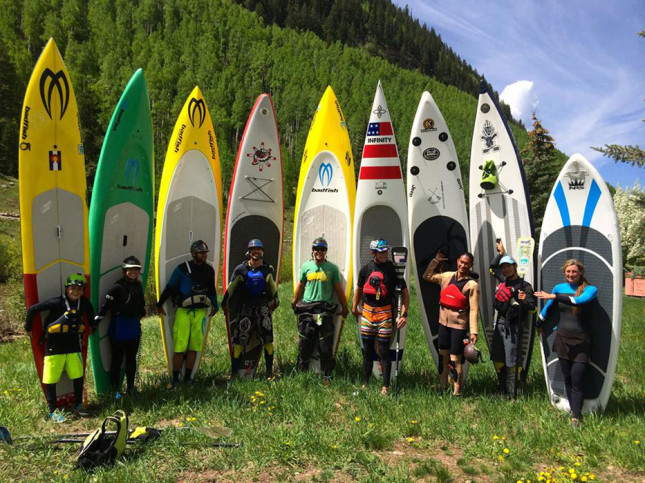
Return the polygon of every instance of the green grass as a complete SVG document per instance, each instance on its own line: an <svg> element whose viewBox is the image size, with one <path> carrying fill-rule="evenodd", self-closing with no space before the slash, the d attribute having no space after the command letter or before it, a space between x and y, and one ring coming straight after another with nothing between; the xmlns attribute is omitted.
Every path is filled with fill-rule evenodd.
<svg viewBox="0 0 645 483"><path fill-rule="evenodd" d="M197 385L172 392L163 389L168 381L156 318L145 319L139 397L123 402L132 426L148 425L157 427L226 425L234 433L223 441L243 443L242 448L202 448L208 440L203 434L187 431L166 431L156 443L128 448L123 462L89 475L74 468L76 445L19 444L13 447L0 444L0 481L19 478L26 480L147 481L205 480L218 481L339 481L409 481L421 479L428 481L538 481L541 471L560 481L571 480L571 469L578 478L594 476L596 481L617 480L635 481L645 479L645 376L641 366L645 361L645 336L642 329L645 300L624 299L623 337L614 392L605 414L587 418L582 428L573 430L566 415L551 407L546 394L538 346L535 353L525 397L514 403L494 397L495 377L491 363L471 368L465 397L458 399L438 393L434 370L414 303L398 398L381 396L376 380L358 396L353 395L359 383L360 357L355 319L347 320L340 349L334 383L327 389L314 374L295 374L294 369L297 350L296 321L289 309L291 284L283 283L280 290L282 303L275 316L277 370L281 375L274 383L260 379L228 383L229 360L224 320L220 313L214 319ZM45 406L26 336L0 346L0 425L7 426L13 435L48 435L94 429L118 407L110 400L96 400L90 379L87 383L92 418L67 420L61 427L45 420Z"/></svg>

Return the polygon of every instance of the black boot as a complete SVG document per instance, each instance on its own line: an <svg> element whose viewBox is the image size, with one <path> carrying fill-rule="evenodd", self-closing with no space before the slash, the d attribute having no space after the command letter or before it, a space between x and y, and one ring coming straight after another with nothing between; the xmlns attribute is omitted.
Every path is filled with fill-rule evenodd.
<svg viewBox="0 0 645 483"><path fill-rule="evenodd" d="M266 378L268 379L272 379L273 377L273 367L274 355L270 354L265 351L264 353L266 369Z"/></svg>
<svg viewBox="0 0 645 483"><path fill-rule="evenodd" d="M508 394L507 387L507 375L508 373L507 366L503 366L499 372L497 372L498 384L498 393L504 396Z"/></svg>

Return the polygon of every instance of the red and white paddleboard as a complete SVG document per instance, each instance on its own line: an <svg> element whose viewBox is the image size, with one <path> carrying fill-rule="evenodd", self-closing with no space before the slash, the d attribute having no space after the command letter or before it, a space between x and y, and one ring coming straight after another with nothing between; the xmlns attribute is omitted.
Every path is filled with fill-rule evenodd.
<svg viewBox="0 0 645 483"><path fill-rule="evenodd" d="M380 81L379 81L370 115L359 173L353 229L353 270L357 277L361 267L372 259L369 247L371 241L380 238L385 239L390 246L409 246L406 196L399 156L391 118ZM399 359L403 358L407 327L400 330L399 343ZM393 333L389 357L396 362L396 335ZM374 375L380 375L379 360L374 362ZM409 269L406 268L406 283L409 282ZM358 325L360 341L360 319Z"/></svg>

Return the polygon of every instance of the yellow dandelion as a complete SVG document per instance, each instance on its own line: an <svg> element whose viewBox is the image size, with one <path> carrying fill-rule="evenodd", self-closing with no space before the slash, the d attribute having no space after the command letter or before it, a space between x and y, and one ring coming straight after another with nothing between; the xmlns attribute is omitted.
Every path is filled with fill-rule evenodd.
<svg viewBox="0 0 645 483"><path fill-rule="evenodd" d="M260 401L261 406L262 405L266 404L266 401L262 400L263 401Z"/></svg>
<svg viewBox="0 0 645 483"><path fill-rule="evenodd" d="M64 481L65 480L69 479L69 475L67 474L66 473L63 477Z"/></svg>
<svg viewBox="0 0 645 483"><path fill-rule="evenodd" d="M505 436L504 435L501 439L502 441L506 441L507 437Z"/></svg>
<svg viewBox="0 0 645 483"><path fill-rule="evenodd" d="M255 395L262 397L265 395L263 393L259 391L255 391Z"/></svg>
<svg viewBox="0 0 645 483"><path fill-rule="evenodd" d="M501 455L498 457L500 462L503 462L504 460L504 456Z"/></svg>
<svg viewBox="0 0 645 483"><path fill-rule="evenodd" d="M331 449L332 448L334 450L338 449L338 445L332 445Z"/></svg>
<svg viewBox="0 0 645 483"><path fill-rule="evenodd" d="M580 466L580 462L576 462L575 461L574 466L579 467Z"/></svg>
<svg viewBox="0 0 645 483"><path fill-rule="evenodd" d="M493 440L497 440L500 438L496 435L494 435L493 438Z"/></svg>
<svg viewBox="0 0 645 483"><path fill-rule="evenodd" d="M634 440L634 444L639 445L640 445L640 440Z"/></svg>
<svg viewBox="0 0 645 483"><path fill-rule="evenodd" d="M586 482L588 480L587 477L588 476L582 476L581 479L581 481Z"/></svg>
<svg viewBox="0 0 645 483"><path fill-rule="evenodd" d="M409 437L408 440L409 443L414 442L414 438L413 437Z"/></svg>
<svg viewBox="0 0 645 483"><path fill-rule="evenodd" d="M573 480L577 480L578 476L576 473L572 473L571 475L570 473L570 479Z"/></svg>
<svg viewBox="0 0 645 483"><path fill-rule="evenodd" d="M287 446L291 446L292 443L290 442L285 442L284 444Z"/></svg>
<svg viewBox="0 0 645 483"><path fill-rule="evenodd" d="M545 481L545 478L542 476L538 476L538 481Z"/></svg>
<svg viewBox="0 0 645 483"><path fill-rule="evenodd" d="M510 453L510 449L508 448L504 448L503 451L503 453L508 455Z"/></svg>
<svg viewBox="0 0 645 483"><path fill-rule="evenodd" d="M589 479L591 480L595 480L595 475L593 474L589 474Z"/></svg>
<svg viewBox="0 0 645 483"><path fill-rule="evenodd" d="M179 427L182 427L183 425L182 421L181 423L180 421L178 424Z"/></svg>
<svg viewBox="0 0 645 483"><path fill-rule="evenodd" d="M8 395L9 394L7 390L5 390L3 391L4 395Z"/></svg>
<svg viewBox="0 0 645 483"><path fill-rule="evenodd" d="M354 418L356 422L360 422L361 420L362 419L358 416L357 416Z"/></svg>
<svg viewBox="0 0 645 483"><path fill-rule="evenodd" d="M412 424L416 424L419 422L416 420L411 420L410 423Z"/></svg>

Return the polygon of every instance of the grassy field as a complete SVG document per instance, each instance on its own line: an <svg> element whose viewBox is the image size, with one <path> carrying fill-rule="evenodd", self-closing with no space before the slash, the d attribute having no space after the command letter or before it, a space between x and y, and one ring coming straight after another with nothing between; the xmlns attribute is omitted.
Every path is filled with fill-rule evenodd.
<svg viewBox="0 0 645 483"><path fill-rule="evenodd" d="M145 319L139 396L124 400L121 407L110 399L98 400L93 394L91 376L87 382L92 417L84 419L69 418L62 426L46 421L46 408L26 336L0 345L0 425L8 427L14 437L25 435L47 436L94 429L119 406L129 412L131 426L179 427L226 426L234 433L221 441L243 443L240 448L208 448L208 438L195 431L166 431L157 442L128 447L124 460L110 468L88 474L74 468L76 445L47 445L47 439L0 446L0 480L106 481L350 481L548 481L641 481L645 480L645 375L640 366L645 362L645 335L640 327L645 311L645 300L625 299L622 344L614 392L605 414L587 418L580 429L571 429L567 415L552 408L547 397L537 346L525 396L514 403L494 397L495 377L491 363L472 367L463 399L439 393L434 370L416 310L412 305L408 344L400 382L400 397L381 396L376 380L364 392L354 395L359 384L360 358L355 319L347 319L333 386L325 387L315 375L294 373L297 349L296 321L289 309L291 284L283 283L280 290L283 302L275 317L277 369L280 375L276 380L228 381L229 362L224 319L219 313L214 320L197 384L171 392L164 389L168 381L156 317Z"/></svg>

